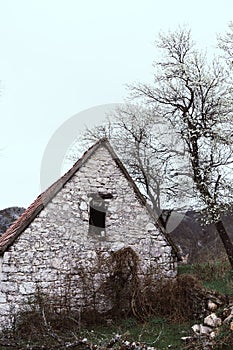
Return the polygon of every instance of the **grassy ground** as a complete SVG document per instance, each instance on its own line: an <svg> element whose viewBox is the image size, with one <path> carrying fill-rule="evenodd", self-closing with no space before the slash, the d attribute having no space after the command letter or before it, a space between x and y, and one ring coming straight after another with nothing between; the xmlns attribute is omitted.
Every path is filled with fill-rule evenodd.
<svg viewBox="0 0 233 350"><path fill-rule="evenodd" d="M181 350L183 343L181 337L187 335L193 323L177 324L171 324L164 319L160 318L151 318L148 322L142 323L137 322L135 319L131 318L130 319L124 320L111 325L101 325L75 331L75 336L80 339L87 339L87 343L96 345L93 348L101 347L102 349L106 349L111 340L117 335L120 335L122 340L130 342L137 342L141 344L145 344L150 347L160 350L174 349ZM38 339L34 336L30 339L18 336L15 343L17 345L12 348L20 349L56 349L56 343L60 350L60 348L58 343L52 338L46 340L41 337ZM7 347L3 346L0 346L1 350L9 350L9 344ZM73 349L87 349L83 346L78 346ZM127 349L124 345L121 349ZM117 348L117 342L114 348Z"/></svg>
<svg viewBox="0 0 233 350"><path fill-rule="evenodd" d="M123 334L128 341L141 341L146 343L147 345L156 347L157 350L177 349L181 349L184 344L180 337L189 335L191 326L196 322L194 320L187 323L180 323L172 324L163 318L153 318L146 323L142 324L133 319L124 320L120 324L109 327L105 327L95 328L93 335L98 339L105 339L110 337L114 333ZM201 282L203 286L207 288L228 296L233 298L233 284L232 271L228 262L224 260L220 261L209 262L204 264L184 265L179 266L178 274L191 274L196 276ZM227 345L223 348L226 350L232 350L232 346L228 347Z"/></svg>
<svg viewBox="0 0 233 350"><path fill-rule="evenodd" d="M182 343L181 337L187 335L190 328L191 323L179 324L171 324L162 318L151 318L148 322L144 323L139 323L134 319L130 319L124 320L120 322L109 327L104 327L102 326L96 327L92 330L84 330L82 333L83 336L92 341L96 344L100 344L104 345L108 342L110 338L116 334L121 334L123 339L136 342L145 343L149 346L154 347L159 350L172 349L181 349Z"/></svg>
<svg viewBox="0 0 233 350"><path fill-rule="evenodd" d="M108 337L115 332L115 333L124 334L127 340L136 340L144 342L150 346L155 346L158 350L173 349L181 349L184 343L181 339L181 337L189 335L190 331L190 327L194 324L194 320L188 323L172 324L163 318L153 318L146 323L142 324L137 323L137 321L133 319L126 320L111 328L105 328L95 329L95 334L99 338L104 337ZM222 261L214 261L202 264L184 265L179 266L178 274L191 274L196 276L201 282L203 286L207 288L228 296L233 297L233 278L232 271L227 260ZM233 350L226 345L223 349L227 350Z"/></svg>
<svg viewBox="0 0 233 350"><path fill-rule="evenodd" d="M184 265L179 266L178 271L179 274L190 274L194 275L202 282L203 286L208 289L212 289L222 294L227 294L225 295L233 296L233 272L231 269L230 264L225 259L221 261L214 261L202 264Z"/></svg>

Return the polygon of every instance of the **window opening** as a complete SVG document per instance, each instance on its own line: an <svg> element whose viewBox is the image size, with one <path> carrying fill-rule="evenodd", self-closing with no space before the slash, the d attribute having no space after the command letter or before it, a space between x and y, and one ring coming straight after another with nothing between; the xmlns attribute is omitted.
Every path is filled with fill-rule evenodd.
<svg viewBox="0 0 233 350"><path fill-rule="evenodd" d="M105 222L106 216L104 204L99 201L94 200L96 201L91 201L90 207L89 224L93 226L101 228L105 228Z"/></svg>
<svg viewBox="0 0 233 350"><path fill-rule="evenodd" d="M106 214L109 200L113 197L110 193L106 193L104 194L92 194L91 196L89 212L89 233L92 234L96 234L102 237L106 236L105 235L106 219Z"/></svg>

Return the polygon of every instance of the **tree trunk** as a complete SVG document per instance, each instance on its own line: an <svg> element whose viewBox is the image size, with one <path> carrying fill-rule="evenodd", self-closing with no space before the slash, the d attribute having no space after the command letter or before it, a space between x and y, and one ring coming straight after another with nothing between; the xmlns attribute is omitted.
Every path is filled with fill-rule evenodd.
<svg viewBox="0 0 233 350"><path fill-rule="evenodd" d="M161 211L163 212L159 213L158 218L159 223L160 223L165 230L166 230L166 228L168 221L169 220L172 213L172 210L163 210ZM157 212L154 208L154 210L156 213L157 215Z"/></svg>
<svg viewBox="0 0 233 350"><path fill-rule="evenodd" d="M221 220L217 222L216 221L215 226L219 235L221 239L225 249L230 263L233 270L233 245L227 232L225 229L225 228L222 221Z"/></svg>

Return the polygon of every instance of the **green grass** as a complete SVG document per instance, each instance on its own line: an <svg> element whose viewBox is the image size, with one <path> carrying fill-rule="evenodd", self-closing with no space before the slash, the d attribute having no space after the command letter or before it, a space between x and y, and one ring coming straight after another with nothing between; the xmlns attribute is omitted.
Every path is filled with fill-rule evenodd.
<svg viewBox="0 0 233 350"><path fill-rule="evenodd" d="M91 330L83 330L82 335L96 344L106 345L111 338L116 334L120 334L124 340L139 342L147 344L148 346L152 346L159 350L172 349L181 349L183 342L181 339L182 336L186 336L189 332L190 328L193 323L187 324L171 324L162 318L151 318L148 322L144 323L140 323L133 319L122 320L120 323L110 326L112 327L102 326L95 327Z"/></svg>
<svg viewBox="0 0 233 350"><path fill-rule="evenodd" d="M226 295L233 296L233 273L231 269L230 264L226 261L213 261L215 262L202 263L204 264L183 265L179 266L178 271L179 274L192 274L196 276L202 283L204 287L208 289L215 290L220 293Z"/></svg>

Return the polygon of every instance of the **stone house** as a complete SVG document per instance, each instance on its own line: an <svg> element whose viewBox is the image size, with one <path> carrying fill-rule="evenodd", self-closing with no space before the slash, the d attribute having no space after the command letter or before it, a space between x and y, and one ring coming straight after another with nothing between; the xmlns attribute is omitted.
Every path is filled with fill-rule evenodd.
<svg viewBox="0 0 233 350"><path fill-rule="evenodd" d="M95 304L101 305L101 284L108 274L112 274L102 265L116 252L131 249L138 257L138 264L141 276L150 276L154 278L175 276L178 253L176 247L163 229L157 224L152 212L139 190L107 140L102 138L88 150L74 165L68 172L52 185L35 200L14 224L0 237L0 325L9 324L14 316L23 304L36 293L37 288L53 296L69 293L73 304L77 308L93 303L92 297L95 293ZM108 306L102 302L102 309Z"/></svg>

